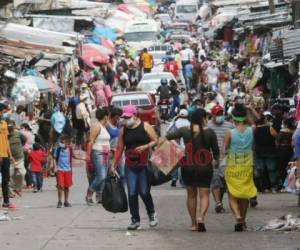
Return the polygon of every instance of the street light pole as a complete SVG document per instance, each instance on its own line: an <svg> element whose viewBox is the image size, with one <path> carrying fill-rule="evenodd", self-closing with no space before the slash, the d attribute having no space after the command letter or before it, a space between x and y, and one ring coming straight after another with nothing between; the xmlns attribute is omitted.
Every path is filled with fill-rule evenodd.
<svg viewBox="0 0 300 250"><path fill-rule="evenodd" d="M274 0L268 0L269 4L270 13L273 14L275 13L275 7Z"/></svg>

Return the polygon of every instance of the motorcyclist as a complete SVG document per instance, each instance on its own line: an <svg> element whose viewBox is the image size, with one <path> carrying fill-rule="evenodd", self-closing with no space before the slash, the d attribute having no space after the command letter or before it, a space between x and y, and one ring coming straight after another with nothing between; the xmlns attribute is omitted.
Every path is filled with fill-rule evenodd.
<svg viewBox="0 0 300 250"><path fill-rule="evenodd" d="M158 88L157 91L156 91L159 96L159 101L163 100L164 99L168 99L168 101L171 96L171 91L169 86L168 85L168 80L166 78L162 78L161 80L161 84Z"/></svg>

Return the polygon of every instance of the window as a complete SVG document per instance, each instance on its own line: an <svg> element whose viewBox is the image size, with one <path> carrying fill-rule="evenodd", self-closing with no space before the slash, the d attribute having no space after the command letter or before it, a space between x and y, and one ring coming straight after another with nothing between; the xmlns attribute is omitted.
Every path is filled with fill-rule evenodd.
<svg viewBox="0 0 300 250"><path fill-rule="evenodd" d="M195 5L178 5L177 8L177 13L183 14L196 13L197 11L197 6Z"/></svg>
<svg viewBox="0 0 300 250"><path fill-rule="evenodd" d="M147 99L140 99L140 103L139 106L145 106L150 105L150 101Z"/></svg>
<svg viewBox="0 0 300 250"><path fill-rule="evenodd" d="M136 107L139 103L137 99L133 100L131 100L131 104L134 105L136 105Z"/></svg>
<svg viewBox="0 0 300 250"><path fill-rule="evenodd" d="M157 32L128 32L130 33L125 33L124 36L125 40L127 40L128 42L132 42L149 41L155 41L156 39Z"/></svg>

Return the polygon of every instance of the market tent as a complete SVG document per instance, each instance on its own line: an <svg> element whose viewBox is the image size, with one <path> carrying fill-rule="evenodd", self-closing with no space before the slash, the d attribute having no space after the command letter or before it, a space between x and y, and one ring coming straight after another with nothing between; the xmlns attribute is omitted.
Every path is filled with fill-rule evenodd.
<svg viewBox="0 0 300 250"><path fill-rule="evenodd" d="M115 41L116 37L116 35L114 31L112 31L114 30L108 27L104 27L96 26L92 31L94 34L102 38L103 37L110 40Z"/></svg>
<svg viewBox="0 0 300 250"><path fill-rule="evenodd" d="M142 11L138 8L132 5L126 4L121 4L117 6L117 9L124 12L128 14L131 14L135 16L136 17L145 18L148 16L145 14L146 13Z"/></svg>
<svg viewBox="0 0 300 250"><path fill-rule="evenodd" d="M104 38L101 38L101 45L104 46L104 47L109 49L114 52L116 51L115 47L112 41Z"/></svg>
<svg viewBox="0 0 300 250"><path fill-rule="evenodd" d="M101 52L95 47L90 44L85 44L83 45L82 54L82 58L85 59L86 59L92 62L105 63L107 63L109 58L108 54Z"/></svg>
<svg viewBox="0 0 300 250"><path fill-rule="evenodd" d="M96 44L92 43L88 44L84 44L83 47L84 48L88 48L86 49L92 48L90 49L95 49L99 52L103 54L109 55L113 55L114 53L114 51L113 50L101 45Z"/></svg>

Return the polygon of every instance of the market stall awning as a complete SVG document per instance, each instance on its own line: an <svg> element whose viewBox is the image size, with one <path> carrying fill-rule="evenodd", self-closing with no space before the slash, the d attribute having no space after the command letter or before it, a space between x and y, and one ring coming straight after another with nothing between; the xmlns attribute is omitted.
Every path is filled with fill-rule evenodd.
<svg viewBox="0 0 300 250"><path fill-rule="evenodd" d="M90 49L94 49L103 54L109 55L113 55L114 53L114 51L113 50L101 45L96 44L92 43L87 43L89 44L84 44L83 47L84 48L88 50Z"/></svg>
<svg viewBox="0 0 300 250"><path fill-rule="evenodd" d="M92 32L98 36L102 38L104 37L104 38L114 41L116 39L116 35L114 31L113 30L113 29L106 27L104 27L96 26L93 30Z"/></svg>
<svg viewBox="0 0 300 250"><path fill-rule="evenodd" d="M82 50L82 58L87 59L92 62L105 63L107 63L109 58L108 54L101 52L95 47L90 44L84 44Z"/></svg>
<svg viewBox="0 0 300 250"><path fill-rule="evenodd" d="M41 77L35 76L26 76L19 79L20 80L31 85L36 85L39 91L39 92L44 93L49 92L53 92L59 88L57 85L48 80Z"/></svg>

